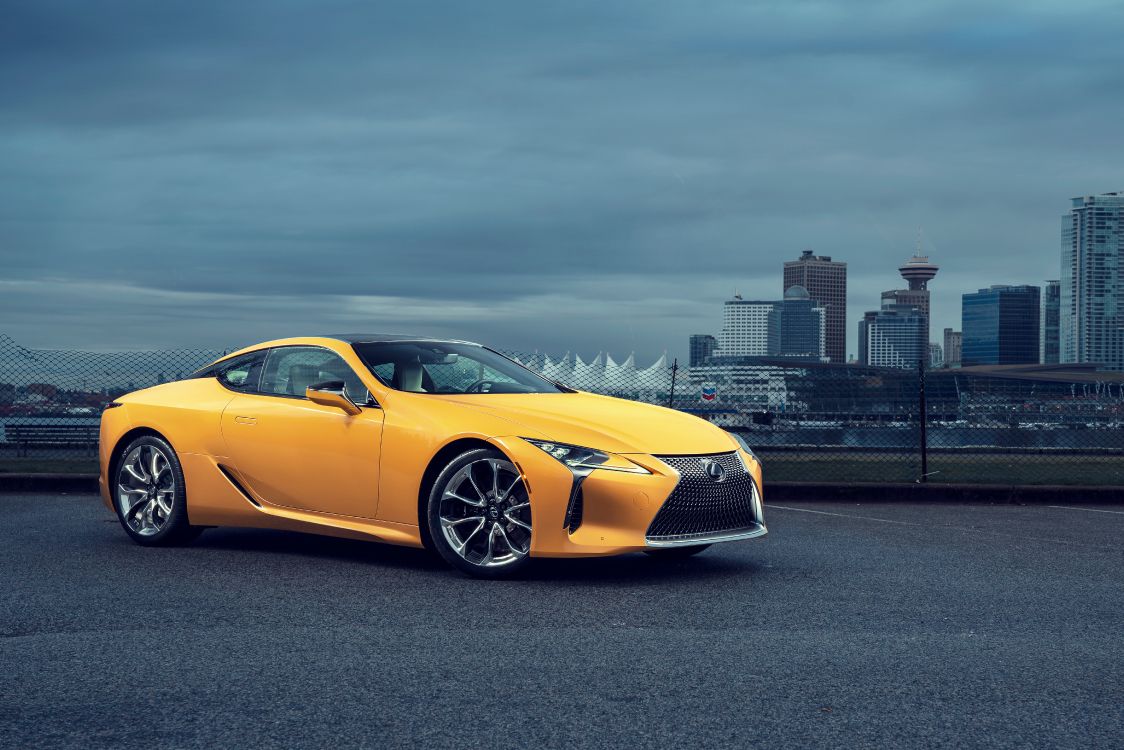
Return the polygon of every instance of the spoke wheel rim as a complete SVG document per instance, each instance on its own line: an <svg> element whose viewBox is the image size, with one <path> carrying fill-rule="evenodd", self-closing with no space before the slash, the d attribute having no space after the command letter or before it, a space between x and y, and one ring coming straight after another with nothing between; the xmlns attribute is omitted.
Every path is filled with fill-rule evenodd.
<svg viewBox="0 0 1124 750"><path fill-rule="evenodd" d="M443 488L438 515L445 540L457 555L472 565L491 568L514 564L526 557L530 550L532 524L530 503L522 476L512 463L504 459L484 458L470 463L460 469L451 477Z"/></svg>
<svg viewBox="0 0 1124 750"><path fill-rule="evenodd" d="M116 491L118 506L127 526L134 532L142 536L152 536L160 532L169 522L175 502L175 481L169 457L162 449L145 443L130 450L123 459L118 470Z"/></svg>

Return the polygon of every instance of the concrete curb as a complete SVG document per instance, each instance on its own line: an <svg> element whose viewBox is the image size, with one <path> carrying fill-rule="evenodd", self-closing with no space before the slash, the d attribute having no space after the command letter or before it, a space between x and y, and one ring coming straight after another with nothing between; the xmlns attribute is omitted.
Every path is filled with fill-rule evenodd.
<svg viewBox="0 0 1124 750"><path fill-rule="evenodd" d="M1124 504L1124 487L1045 485L1026 485L1022 486L967 484L766 482L765 490L767 502L806 502L823 501L846 502L986 503L1101 504ZM0 473L0 493L98 493L97 475L47 473L31 474Z"/></svg>
<svg viewBox="0 0 1124 750"><path fill-rule="evenodd" d="M765 481L766 502L788 501L885 502L908 502L1028 504L1124 504L1124 487L1061 485L1009 485L930 483L871 483L771 482Z"/></svg>
<svg viewBox="0 0 1124 750"><path fill-rule="evenodd" d="M0 492L45 493L98 493L98 479L97 475L81 474L37 473L0 473Z"/></svg>

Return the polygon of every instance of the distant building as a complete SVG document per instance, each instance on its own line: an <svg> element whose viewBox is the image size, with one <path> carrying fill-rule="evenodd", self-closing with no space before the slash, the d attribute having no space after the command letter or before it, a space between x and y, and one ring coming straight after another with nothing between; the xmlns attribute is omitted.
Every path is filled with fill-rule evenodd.
<svg viewBox="0 0 1124 750"><path fill-rule="evenodd" d="M1034 286L995 285L989 288L962 295L962 323L963 327L962 366L1025 364L1037 364L1039 355L1040 288Z"/></svg>
<svg viewBox="0 0 1124 750"><path fill-rule="evenodd" d="M944 365L943 350L942 345L934 342L929 344L929 366L932 368L940 368Z"/></svg>
<svg viewBox="0 0 1124 750"><path fill-rule="evenodd" d="M770 355L784 357L796 357L819 361L826 358L826 349L827 310L812 299L808 290L801 286L795 285L786 289L784 298L774 310L779 316L777 327L777 339L770 347Z"/></svg>
<svg viewBox="0 0 1124 750"><path fill-rule="evenodd" d="M775 302L734 299L725 302L723 313L723 326L718 338L718 348L714 355L725 357L767 356L769 350L771 327Z"/></svg>
<svg viewBox="0 0 1124 750"><path fill-rule="evenodd" d="M695 367L704 364L714 353L718 345L718 341L714 336L707 334L696 334L690 336L689 353L689 367Z"/></svg>
<svg viewBox="0 0 1124 750"><path fill-rule="evenodd" d="M885 302L881 310L867 312L859 323L859 364L881 367L916 368L921 361L929 358L928 342L924 342L923 333L927 328L927 319L917 307Z"/></svg>
<svg viewBox="0 0 1124 750"><path fill-rule="evenodd" d="M825 310L826 326L825 336L826 355L832 363L845 363L847 271L847 263L832 260L831 256L814 255L811 250L805 250L798 260L784 262L783 287L785 291L794 286L800 286L807 290L812 300Z"/></svg>
<svg viewBox="0 0 1124 750"><path fill-rule="evenodd" d="M1060 305L1061 289L1059 280L1049 280L1043 289L1042 296L1041 321L1040 325L1041 333L1040 364L1056 364L1060 362Z"/></svg>
<svg viewBox="0 0 1124 750"><path fill-rule="evenodd" d="M918 252L897 270L907 282L909 288L884 291L881 296L882 306L893 305L915 307L924 319L924 323L919 333L921 351L927 352L929 343L930 295L927 285L937 274L939 267L929 261L928 256L920 255L920 245Z"/></svg>
<svg viewBox="0 0 1124 750"><path fill-rule="evenodd" d="M1111 369L1124 371L1124 191L1073 198L1071 210L1062 220L1062 250L1059 329L1060 359L1062 363L1100 363Z"/></svg>
<svg viewBox="0 0 1124 750"><path fill-rule="evenodd" d="M958 367L961 365L962 351L962 332L954 330L950 328L945 328L943 334L944 342L943 346L945 367Z"/></svg>
<svg viewBox="0 0 1124 750"><path fill-rule="evenodd" d="M826 310L815 303L803 287L795 286L787 290L784 299L779 301L762 301L735 299L727 301L724 306L723 327L717 341L717 348L711 351L711 357L763 357L768 356L791 357L820 361L825 355Z"/></svg>

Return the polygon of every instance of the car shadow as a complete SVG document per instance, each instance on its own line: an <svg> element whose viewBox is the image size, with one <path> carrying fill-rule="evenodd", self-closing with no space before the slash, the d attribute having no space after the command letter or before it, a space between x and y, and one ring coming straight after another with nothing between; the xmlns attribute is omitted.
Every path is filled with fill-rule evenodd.
<svg viewBox="0 0 1124 750"><path fill-rule="evenodd" d="M675 560L660 559L641 553L599 558L539 559L513 579L528 582L574 583L612 585L633 585L646 582L665 584L669 581L691 583L755 574L760 568L753 560L738 556L724 555L721 550L712 549L693 557Z"/></svg>
<svg viewBox="0 0 1124 750"><path fill-rule="evenodd" d="M558 559L548 558L538 559L507 581L514 583L573 583L605 585L676 581L689 582L758 574L764 569L752 559L725 551L719 546L692 557L680 559L664 559L640 553L601 557ZM305 556L319 559L375 565L469 579L447 565L434 554L426 550L373 542L286 531L236 528L221 528L208 530L191 544L192 548Z"/></svg>
<svg viewBox="0 0 1124 750"><path fill-rule="evenodd" d="M198 539L191 543L190 547L245 552L257 552L312 557L329 560L386 565L395 567L440 570L446 567L426 550L375 542L288 531L227 527L206 530Z"/></svg>

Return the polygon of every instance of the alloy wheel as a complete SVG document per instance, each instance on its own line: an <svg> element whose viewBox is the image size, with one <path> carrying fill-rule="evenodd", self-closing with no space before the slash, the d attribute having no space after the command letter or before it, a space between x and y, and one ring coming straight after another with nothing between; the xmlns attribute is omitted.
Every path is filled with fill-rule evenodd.
<svg viewBox="0 0 1124 750"><path fill-rule="evenodd" d="M170 459L159 447L145 443L132 448L121 462L117 475L117 487L118 505L125 522L132 531L146 537L159 533L167 524L172 514L175 495L175 480Z"/></svg>
<svg viewBox="0 0 1124 750"><path fill-rule="evenodd" d="M440 501L439 516L441 530L445 539L456 554L471 565L489 568L496 568L516 563L526 557L530 550L532 522L529 498L521 474L510 461L488 457L467 463L446 482Z"/></svg>

